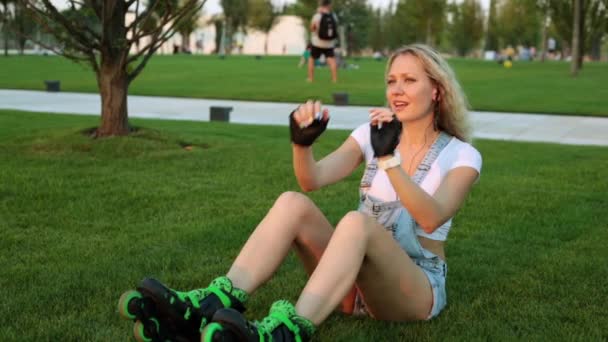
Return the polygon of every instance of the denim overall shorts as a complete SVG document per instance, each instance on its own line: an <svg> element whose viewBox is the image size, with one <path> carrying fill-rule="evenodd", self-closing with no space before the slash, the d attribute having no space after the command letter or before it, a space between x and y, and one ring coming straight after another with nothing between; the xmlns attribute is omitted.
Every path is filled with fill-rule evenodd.
<svg viewBox="0 0 608 342"><path fill-rule="evenodd" d="M436 255L422 246L416 234L417 224L408 211L404 208L399 200L391 201L383 201L367 193L378 170L377 159L374 158L367 166L360 184L360 202L358 211L376 219L384 228L391 232L393 237L397 242L407 253L415 264L421 268L428 278L432 288L433 296L433 306L427 320L437 316L447 303L446 285L447 266L445 262ZM431 166L445 146L450 142L452 136L442 132L431 147L418 167L412 179L419 186L428 172ZM368 315L362 294L357 290L353 315Z"/></svg>

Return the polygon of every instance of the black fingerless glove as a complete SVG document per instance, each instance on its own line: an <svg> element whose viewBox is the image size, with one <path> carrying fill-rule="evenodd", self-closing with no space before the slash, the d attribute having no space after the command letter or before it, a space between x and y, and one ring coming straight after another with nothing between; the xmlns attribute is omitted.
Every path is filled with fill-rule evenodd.
<svg viewBox="0 0 608 342"><path fill-rule="evenodd" d="M298 124L295 120L293 115L295 111L290 114L289 119L290 127L291 141L295 144L303 146L308 146L312 145L317 138L324 132L327 126L329 119L325 120L314 120L308 127L300 128Z"/></svg>
<svg viewBox="0 0 608 342"><path fill-rule="evenodd" d="M389 122L384 122L380 130L377 125L375 126L370 124L371 142L375 157L379 157L387 155L393 154L398 144L402 128L401 122L394 117L393 120Z"/></svg>

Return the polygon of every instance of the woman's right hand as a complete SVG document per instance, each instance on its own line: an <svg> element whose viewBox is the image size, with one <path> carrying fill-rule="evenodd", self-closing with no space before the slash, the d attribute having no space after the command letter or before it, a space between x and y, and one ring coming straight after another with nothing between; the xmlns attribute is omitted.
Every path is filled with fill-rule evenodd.
<svg viewBox="0 0 608 342"><path fill-rule="evenodd" d="M329 111L325 108L324 110L320 101L307 100L307 102L301 105L291 113L289 118L290 126L291 140L294 144L302 146L311 146L317 138L323 133L327 126L329 119Z"/></svg>

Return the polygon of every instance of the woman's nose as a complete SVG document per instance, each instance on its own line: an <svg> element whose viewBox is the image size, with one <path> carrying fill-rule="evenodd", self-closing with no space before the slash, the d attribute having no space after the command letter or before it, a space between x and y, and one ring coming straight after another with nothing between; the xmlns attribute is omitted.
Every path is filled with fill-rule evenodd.
<svg viewBox="0 0 608 342"><path fill-rule="evenodd" d="M390 87L390 91L392 94L396 94L399 95L404 93L404 84L401 82L396 82Z"/></svg>

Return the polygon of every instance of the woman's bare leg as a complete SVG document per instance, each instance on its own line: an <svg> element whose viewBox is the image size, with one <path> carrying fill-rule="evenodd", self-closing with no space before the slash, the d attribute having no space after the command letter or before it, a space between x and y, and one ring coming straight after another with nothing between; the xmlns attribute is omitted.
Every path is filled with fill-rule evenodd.
<svg viewBox="0 0 608 342"><path fill-rule="evenodd" d="M318 325L325 319L352 289L355 282L364 295L368 311L376 318L390 320L419 320L428 317L433 300L430 284L424 273L399 246L390 234L374 220L358 212L350 212L338 224L319 263L301 294L296 306L297 313Z"/></svg>
<svg viewBox="0 0 608 342"><path fill-rule="evenodd" d="M329 242L334 231L328 221L328 226L318 226L313 229L299 229L294 244L294 250L302 263L309 276L311 276L315 270ZM344 298L340 306L340 311L348 314L352 313L354 305L356 290L354 286L353 286L348 294ZM304 199L310 201L307 197Z"/></svg>
<svg viewBox="0 0 608 342"><path fill-rule="evenodd" d="M227 275L236 287L251 293L270 278L283 261L294 244L299 255L308 271L313 271L317 261L323 253L333 231L332 227L323 214L307 196L296 192L285 192L278 198L263 220L259 224L246 242L230 269Z"/></svg>

